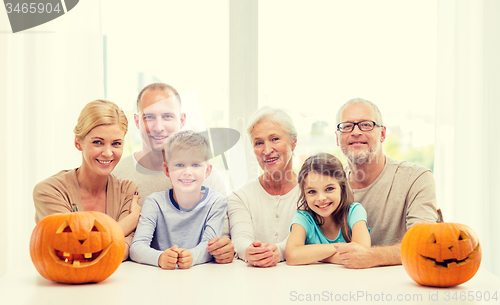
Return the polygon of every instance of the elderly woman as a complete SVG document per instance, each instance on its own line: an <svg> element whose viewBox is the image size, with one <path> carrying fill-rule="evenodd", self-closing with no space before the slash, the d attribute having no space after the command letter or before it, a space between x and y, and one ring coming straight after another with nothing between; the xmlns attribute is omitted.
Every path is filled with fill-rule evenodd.
<svg viewBox="0 0 500 305"><path fill-rule="evenodd" d="M297 208L297 201L300 195L296 174L292 168L292 154L297 144L297 133L290 117L283 110L264 107L257 111L247 129L258 162L263 171L263 174L247 183L228 197L228 210L230 226L230 234L238 256L253 266L264 267L270 267L285 259L284 252L292 218Z"/></svg>
<svg viewBox="0 0 500 305"><path fill-rule="evenodd" d="M75 137L74 143L76 148L82 152L82 162L79 168L64 170L42 181L35 186L33 196L36 211L35 218L36 223L48 215L55 213L65 213L75 211L97 211L107 214L117 221L126 236L126 249L123 259L128 257L129 248L133 237L132 233L137 225L141 208L137 203L139 198L137 185L131 181L119 179L110 174L122 156L124 137L127 131L128 122L124 112L111 102L101 100L97 100L87 104L82 110L74 129Z"/></svg>

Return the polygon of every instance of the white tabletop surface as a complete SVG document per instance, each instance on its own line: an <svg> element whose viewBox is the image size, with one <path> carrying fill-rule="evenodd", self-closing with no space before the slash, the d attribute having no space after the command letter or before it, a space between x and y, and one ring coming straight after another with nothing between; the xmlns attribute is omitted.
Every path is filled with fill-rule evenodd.
<svg viewBox="0 0 500 305"><path fill-rule="evenodd" d="M236 259L232 264L220 265L211 263L195 266L187 270L163 270L159 268L130 262L123 263L114 274L100 284L68 285L55 283L41 277L32 265L8 273L0 278L0 305L19 304L82 305L109 304L295 304L299 303L312 304L331 304L335 303L364 304L500 304L500 279L481 267L473 279L459 286L441 289L421 286L412 281L402 266L383 267L360 270L347 269L341 265L317 264L305 266L288 266L285 262L271 268L259 268L251 267ZM497 300L492 299L496 292Z"/></svg>

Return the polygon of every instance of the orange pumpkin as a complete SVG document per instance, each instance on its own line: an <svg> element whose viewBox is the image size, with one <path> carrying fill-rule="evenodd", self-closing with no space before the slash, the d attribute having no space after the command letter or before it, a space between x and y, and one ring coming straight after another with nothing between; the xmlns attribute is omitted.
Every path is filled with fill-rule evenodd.
<svg viewBox="0 0 500 305"><path fill-rule="evenodd" d="M407 231L403 238L401 248L401 257L402 263L406 271L412 279L420 285L440 287L448 287L458 285L467 281L473 277L480 266L482 250L478 238L474 232L467 226L462 224L441 222L443 223L420 223L413 226Z"/></svg>
<svg viewBox="0 0 500 305"><path fill-rule="evenodd" d="M116 221L107 215L99 212L75 212L73 213L61 213L49 215L40 221L33 230L30 242L30 252L31 258L38 272L47 279L63 283L75 283L100 282L109 277L120 266L125 250L125 241L123 232Z"/></svg>

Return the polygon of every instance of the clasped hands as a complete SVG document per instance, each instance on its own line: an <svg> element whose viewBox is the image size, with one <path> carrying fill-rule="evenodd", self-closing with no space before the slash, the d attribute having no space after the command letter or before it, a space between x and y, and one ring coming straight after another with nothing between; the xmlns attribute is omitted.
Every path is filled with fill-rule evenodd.
<svg viewBox="0 0 500 305"><path fill-rule="evenodd" d="M176 245L175 245L168 249L167 249L161 254L158 262L160 267L163 269L171 270L175 269L176 264L180 269L188 269L192 265L193 261L193 257L191 251L186 249L180 248Z"/></svg>
<svg viewBox="0 0 500 305"><path fill-rule="evenodd" d="M193 259L192 254L189 250L180 248L176 244L174 246L164 251L160 256L159 261L159 265L162 269L166 269L170 270L174 269L176 265L181 269L187 269L192 265ZM208 246L206 249L214 258L217 263L222 264L231 263L234 257L234 246L229 238L225 237L213 238L208 241Z"/></svg>
<svg viewBox="0 0 500 305"><path fill-rule="evenodd" d="M255 241L245 250L245 260L251 265L257 267L269 267L276 266L279 261L279 253L276 245L272 243L264 243L264 244L259 241Z"/></svg>
<svg viewBox="0 0 500 305"><path fill-rule="evenodd" d="M180 269L188 269L193 263L193 255L189 250L177 247L177 245L173 245L173 246L164 251L163 252L158 260L158 265L163 269L171 270L175 269L176 264Z"/></svg>

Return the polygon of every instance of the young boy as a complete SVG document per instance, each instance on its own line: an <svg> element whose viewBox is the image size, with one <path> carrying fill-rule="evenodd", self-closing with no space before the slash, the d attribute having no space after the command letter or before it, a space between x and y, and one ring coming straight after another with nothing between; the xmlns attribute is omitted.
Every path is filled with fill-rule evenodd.
<svg viewBox="0 0 500 305"><path fill-rule="evenodd" d="M193 265L204 263L213 260L212 256L206 249L211 238L222 236L223 225L227 207L227 202L224 196L202 185L205 179L210 175L212 167L208 162L210 155L210 147L207 140L201 134L190 131L181 131L170 136L164 151L164 172L171 179L172 189L154 193L147 197L143 205L140 218L130 250L130 258L137 262L158 266L164 269L173 269L177 266L181 269L186 269Z"/></svg>

